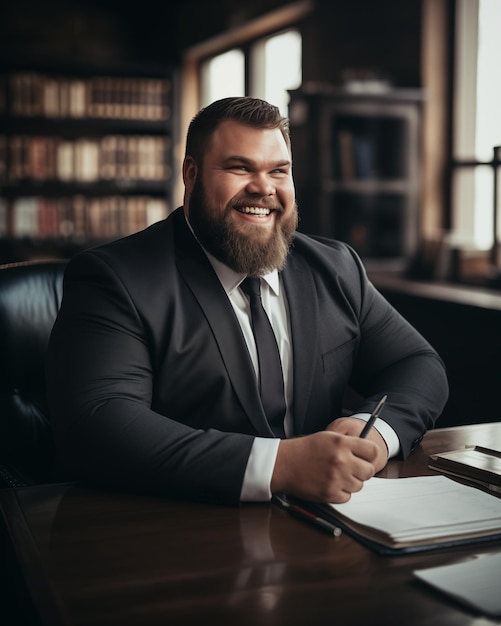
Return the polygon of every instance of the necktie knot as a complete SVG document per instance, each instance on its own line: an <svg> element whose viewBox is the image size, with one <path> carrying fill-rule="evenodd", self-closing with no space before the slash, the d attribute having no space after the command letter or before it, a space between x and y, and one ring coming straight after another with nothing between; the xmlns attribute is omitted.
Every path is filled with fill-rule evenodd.
<svg viewBox="0 0 501 626"><path fill-rule="evenodd" d="M260 279L256 277L249 276L242 282L241 287L244 292L251 297L260 297L261 293Z"/></svg>

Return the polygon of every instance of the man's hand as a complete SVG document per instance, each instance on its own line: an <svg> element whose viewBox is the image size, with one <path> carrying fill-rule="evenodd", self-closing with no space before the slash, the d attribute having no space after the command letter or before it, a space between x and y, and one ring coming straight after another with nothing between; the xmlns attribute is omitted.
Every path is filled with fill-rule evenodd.
<svg viewBox="0 0 501 626"><path fill-rule="evenodd" d="M328 425L326 430L336 433L358 437L363 429L366 422L363 420L351 417L343 417L335 420ZM366 439L374 442L378 448L377 458L374 462L377 473L386 466L388 459L388 448L383 438L374 426L368 433Z"/></svg>
<svg viewBox="0 0 501 626"><path fill-rule="evenodd" d="M313 501L342 503L349 500L353 493L361 490L364 482L375 474L380 451L377 444L369 438L361 439L356 435L335 432L332 423L328 430L297 438L281 440L271 483L271 489L273 493L283 492ZM364 424L359 420L352 420L360 423L359 434Z"/></svg>

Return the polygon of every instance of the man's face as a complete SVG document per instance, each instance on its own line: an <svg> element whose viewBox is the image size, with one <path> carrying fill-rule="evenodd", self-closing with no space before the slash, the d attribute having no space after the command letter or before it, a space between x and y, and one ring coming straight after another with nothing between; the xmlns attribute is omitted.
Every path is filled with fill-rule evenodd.
<svg viewBox="0 0 501 626"><path fill-rule="evenodd" d="M297 214L290 153L279 129L258 129L232 121L224 121L214 133L200 169L189 156L185 164L185 182L187 190L188 217L196 235L207 250L238 272L256 275L283 267L297 224Z"/></svg>

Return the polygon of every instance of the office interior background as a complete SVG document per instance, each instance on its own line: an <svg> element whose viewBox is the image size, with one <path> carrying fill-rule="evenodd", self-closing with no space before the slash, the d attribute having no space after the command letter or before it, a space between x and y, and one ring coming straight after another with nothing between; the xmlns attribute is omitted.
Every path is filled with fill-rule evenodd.
<svg viewBox="0 0 501 626"><path fill-rule="evenodd" d="M167 3L99 1L22 0L2 3L0 10L0 263L71 256L81 248L135 231L163 217L181 203L180 168L187 124L199 108L218 96L247 94L273 100L290 118L301 231L345 240L360 253L376 286L438 349L448 368L452 394L438 426L496 420L496 386L500 378L501 264L499 258L498 173L501 139L501 72L495 62L499 55L500 3L496 0L255 0L250 4L221 0L178 0Z"/></svg>

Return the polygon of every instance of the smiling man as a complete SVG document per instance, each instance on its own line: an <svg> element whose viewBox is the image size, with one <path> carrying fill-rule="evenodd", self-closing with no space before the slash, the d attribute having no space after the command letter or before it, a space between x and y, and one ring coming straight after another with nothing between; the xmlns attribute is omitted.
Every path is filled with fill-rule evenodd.
<svg viewBox="0 0 501 626"><path fill-rule="evenodd" d="M254 98L227 98L202 109L189 125L183 169L184 203L165 220L129 237L81 253L68 262L62 306L51 337L47 370L49 404L59 458L74 478L149 493L229 501L270 499L273 493L285 492L316 501L344 502L394 456L407 456L437 419L447 399L448 388L443 363L433 348L391 307L368 280L359 257L346 244L299 234L288 123L273 105ZM368 416L384 393L387 397L386 407L366 438L359 437ZM352 415L342 416L343 398L349 385L364 398Z"/></svg>

